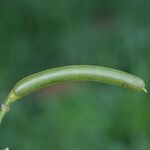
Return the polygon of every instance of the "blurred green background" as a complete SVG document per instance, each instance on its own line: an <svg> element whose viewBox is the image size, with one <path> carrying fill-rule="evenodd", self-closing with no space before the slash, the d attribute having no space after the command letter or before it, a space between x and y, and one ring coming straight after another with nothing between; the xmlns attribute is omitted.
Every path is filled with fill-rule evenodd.
<svg viewBox="0 0 150 150"><path fill-rule="evenodd" d="M127 0L123 1L117 0L88 0L84 1L78 0L14 0L12 1L6 0L0 2L0 102L2 103L9 91L16 82L26 76L42 70L59 66L75 64L90 64L110 67L123 70L142 77L146 83L147 89L149 93L150 71L149 69L150 63L150 0ZM118 87L102 84L94 83L68 82L63 84L49 87L25 98L12 106L11 110L2 123L0 127L0 149L9 146L11 150L87 150L98 150L102 149L109 150L150 150L150 107L149 94L139 93Z"/></svg>

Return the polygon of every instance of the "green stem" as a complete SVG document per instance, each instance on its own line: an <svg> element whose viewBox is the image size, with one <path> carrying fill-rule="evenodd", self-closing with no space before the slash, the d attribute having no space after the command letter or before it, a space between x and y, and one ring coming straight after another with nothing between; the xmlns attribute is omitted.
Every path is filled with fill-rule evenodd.
<svg viewBox="0 0 150 150"><path fill-rule="evenodd" d="M1 123L1 122L4 117L9 110L9 106L8 106L4 104L2 104L0 112L0 125Z"/></svg>
<svg viewBox="0 0 150 150"><path fill-rule="evenodd" d="M15 102L13 101L15 101L20 98L15 94L13 90L12 90L3 104L2 104L0 112L0 125L4 117L7 113L9 110L11 104Z"/></svg>

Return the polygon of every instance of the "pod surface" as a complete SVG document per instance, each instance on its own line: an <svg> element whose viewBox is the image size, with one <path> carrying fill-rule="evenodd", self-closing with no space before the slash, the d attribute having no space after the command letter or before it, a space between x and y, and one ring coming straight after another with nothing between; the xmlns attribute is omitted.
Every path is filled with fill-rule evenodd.
<svg viewBox="0 0 150 150"><path fill-rule="evenodd" d="M132 89L134 90L147 92L145 88L145 84L143 80L142 79L138 77L125 72L109 68L97 66L81 65L74 65L72 66L67 66L50 69L30 75L23 79L18 82L13 88L10 92L5 101L2 105L1 107L0 114L0 123L6 114L9 110L11 104L15 102L17 100L38 90L45 87L49 86L49 85L65 81L91 81L102 82L115 85L121 86Z"/></svg>
<svg viewBox="0 0 150 150"><path fill-rule="evenodd" d="M88 65L75 65L71 66L65 66L52 69L50 69L36 73L26 77L18 82L14 87L13 90L15 94L19 97L22 97L32 93L40 89L48 86L52 84L61 82L66 81L93 81L102 82L119 86L121 86L135 90L139 91L143 91L145 89L145 85L144 81L140 78L138 77L125 72L116 70L117 69L112 69L104 67Z"/></svg>

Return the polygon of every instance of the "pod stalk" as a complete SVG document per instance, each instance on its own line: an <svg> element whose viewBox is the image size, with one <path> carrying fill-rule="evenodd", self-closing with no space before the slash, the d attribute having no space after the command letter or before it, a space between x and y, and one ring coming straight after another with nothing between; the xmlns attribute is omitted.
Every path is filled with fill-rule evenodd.
<svg viewBox="0 0 150 150"><path fill-rule="evenodd" d="M0 125L4 117L7 113L9 111L10 105L16 101L16 100L20 98L15 94L16 93L12 90L5 101L1 106L0 115Z"/></svg>
<svg viewBox="0 0 150 150"><path fill-rule="evenodd" d="M9 110L9 107L4 104L2 104L0 114L0 125L2 121L2 120L6 114Z"/></svg>

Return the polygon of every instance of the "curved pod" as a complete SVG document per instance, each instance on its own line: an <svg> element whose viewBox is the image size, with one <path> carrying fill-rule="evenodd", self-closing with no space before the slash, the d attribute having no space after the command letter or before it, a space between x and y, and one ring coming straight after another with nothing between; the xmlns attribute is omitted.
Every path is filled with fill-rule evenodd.
<svg viewBox="0 0 150 150"><path fill-rule="evenodd" d="M145 85L144 81L140 78L122 71L117 70L104 67L88 65L74 65L72 66L67 66L50 69L37 73L31 75L21 80L17 83L15 85L8 96L5 102L2 106L2 110L0 116L0 118L4 118L3 117L8 110L9 106L18 99L19 99L36 91L42 88L49 86L49 85L54 84L61 82L68 81L91 81L102 82L119 86L124 86L122 87L128 88L139 91L145 91L146 93Z"/></svg>

